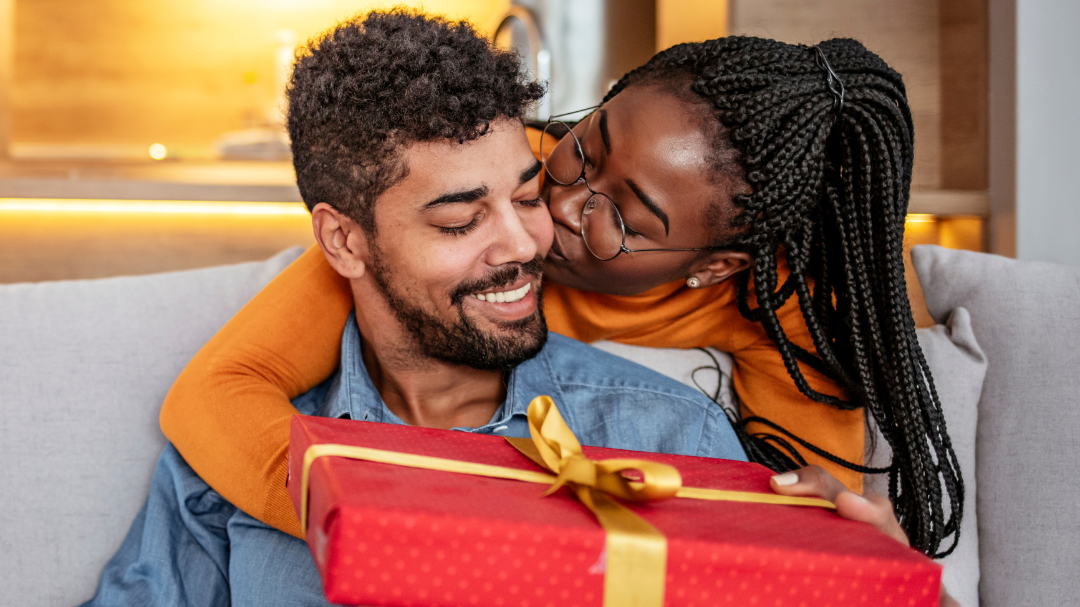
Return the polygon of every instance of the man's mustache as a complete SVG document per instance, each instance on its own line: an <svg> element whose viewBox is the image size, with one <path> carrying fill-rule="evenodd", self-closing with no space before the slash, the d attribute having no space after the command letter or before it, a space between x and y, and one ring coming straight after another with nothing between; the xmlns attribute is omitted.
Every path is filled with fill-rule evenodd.
<svg viewBox="0 0 1080 607"><path fill-rule="evenodd" d="M454 289L451 294L451 304L457 306L468 296L472 294L496 289L500 287L507 286L517 281L522 277L533 277L538 278L542 276L544 259L538 255L532 260L523 264L519 263L505 264L484 277L463 282Z"/></svg>

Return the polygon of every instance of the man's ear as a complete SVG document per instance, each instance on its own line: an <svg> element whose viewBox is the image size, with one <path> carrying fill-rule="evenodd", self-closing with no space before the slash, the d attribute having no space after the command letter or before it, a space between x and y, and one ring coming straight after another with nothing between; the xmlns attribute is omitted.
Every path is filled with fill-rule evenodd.
<svg viewBox="0 0 1080 607"><path fill-rule="evenodd" d="M357 279L365 275L370 258L367 236L356 222L327 203L321 201L311 210L314 235L328 262L337 272L346 278Z"/></svg>
<svg viewBox="0 0 1080 607"><path fill-rule="evenodd" d="M720 250L712 252L706 257L692 265L688 278L697 278L698 287L706 287L718 284L726 280L735 274L750 267L753 259L750 254L744 252L732 250Z"/></svg>

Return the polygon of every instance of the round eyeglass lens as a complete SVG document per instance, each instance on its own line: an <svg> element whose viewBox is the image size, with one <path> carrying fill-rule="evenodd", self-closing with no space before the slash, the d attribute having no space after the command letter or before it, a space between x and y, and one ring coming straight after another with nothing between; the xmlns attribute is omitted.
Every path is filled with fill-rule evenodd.
<svg viewBox="0 0 1080 607"><path fill-rule="evenodd" d="M546 125L541 138L541 150L547 150L550 145L555 145L549 154L542 154L542 161L549 176L557 183L561 185L570 185L576 182L582 175L584 168L584 161L579 141L568 125L559 121L551 121Z"/></svg>
<svg viewBox="0 0 1080 607"><path fill-rule="evenodd" d="M582 237L587 247L593 256L603 261L611 260L620 254L624 245L625 234L624 225L618 210L613 201L603 194L595 194L586 201L582 209L581 222Z"/></svg>

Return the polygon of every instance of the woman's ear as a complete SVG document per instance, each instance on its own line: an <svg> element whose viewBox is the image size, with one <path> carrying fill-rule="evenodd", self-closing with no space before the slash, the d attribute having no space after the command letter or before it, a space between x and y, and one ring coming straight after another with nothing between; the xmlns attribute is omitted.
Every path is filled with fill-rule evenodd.
<svg viewBox="0 0 1080 607"><path fill-rule="evenodd" d="M346 278L357 279L365 275L366 267L370 260L370 252L367 240L367 236L356 222L327 203L323 202L316 205L311 212L314 235L328 262L337 272Z"/></svg>
<svg viewBox="0 0 1080 607"><path fill-rule="evenodd" d="M721 283L737 273L749 268L752 261L750 254L744 252L732 250L722 250L712 252L707 256L692 265L688 278L696 278L698 288L711 286Z"/></svg>

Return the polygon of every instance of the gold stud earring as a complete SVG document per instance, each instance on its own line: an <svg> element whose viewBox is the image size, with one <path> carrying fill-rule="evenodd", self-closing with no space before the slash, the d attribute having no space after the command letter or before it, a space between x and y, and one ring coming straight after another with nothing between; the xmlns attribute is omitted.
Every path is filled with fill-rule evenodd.
<svg viewBox="0 0 1080 607"><path fill-rule="evenodd" d="M691 288L695 288L695 289L700 287L700 280L696 277L689 277L686 281L687 286Z"/></svg>

